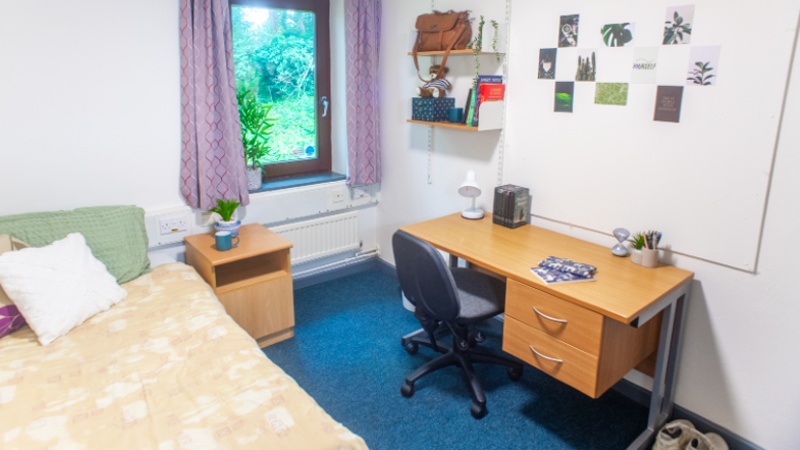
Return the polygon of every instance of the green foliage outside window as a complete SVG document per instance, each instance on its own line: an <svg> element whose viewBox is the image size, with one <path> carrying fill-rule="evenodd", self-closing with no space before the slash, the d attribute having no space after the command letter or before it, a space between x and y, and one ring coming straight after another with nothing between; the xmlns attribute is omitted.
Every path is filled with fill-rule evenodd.
<svg viewBox="0 0 800 450"><path fill-rule="evenodd" d="M269 152L259 161L264 164L294 160L309 156L300 151L310 147L316 148L316 115L314 14L300 11L233 6L232 12L234 65L237 85L240 91L250 92L258 103L270 106L274 121L269 134Z"/></svg>
<svg viewBox="0 0 800 450"><path fill-rule="evenodd" d="M269 117L272 106L259 102L253 92L239 89L237 96L246 164L248 168L255 169L261 167L264 160L268 160L273 150L270 144L270 140L274 123L277 119Z"/></svg>

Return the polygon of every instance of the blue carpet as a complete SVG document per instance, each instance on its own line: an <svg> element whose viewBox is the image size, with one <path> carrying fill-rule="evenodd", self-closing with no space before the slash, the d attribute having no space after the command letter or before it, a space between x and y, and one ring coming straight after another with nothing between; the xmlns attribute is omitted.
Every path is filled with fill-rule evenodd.
<svg viewBox="0 0 800 450"><path fill-rule="evenodd" d="M403 398L399 389L405 376L436 355L423 346L416 355L410 355L401 347L401 336L419 328L414 315L403 308L397 279L375 269L295 291L296 337L263 349L265 354L296 380L333 417L364 438L370 448L375 450L480 449L624 449L646 427L647 409L611 390L595 401L527 365L522 380L512 383L503 367L478 364L475 370L486 392L488 416L476 421L469 412L471 399L462 376L454 366L419 379L413 398ZM482 345L500 351L499 334L486 329L487 339Z"/></svg>

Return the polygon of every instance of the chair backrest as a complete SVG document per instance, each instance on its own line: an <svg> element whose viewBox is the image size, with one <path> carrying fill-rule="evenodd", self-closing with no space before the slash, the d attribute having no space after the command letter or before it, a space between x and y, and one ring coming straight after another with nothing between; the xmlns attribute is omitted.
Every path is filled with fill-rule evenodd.
<svg viewBox="0 0 800 450"><path fill-rule="evenodd" d="M435 319L448 322L458 317L460 313L460 306L455 282L450 270L437 250L429 244L399 229L393 236L392 241L397 273L401 288L407 298L424 314Z"/></svg>

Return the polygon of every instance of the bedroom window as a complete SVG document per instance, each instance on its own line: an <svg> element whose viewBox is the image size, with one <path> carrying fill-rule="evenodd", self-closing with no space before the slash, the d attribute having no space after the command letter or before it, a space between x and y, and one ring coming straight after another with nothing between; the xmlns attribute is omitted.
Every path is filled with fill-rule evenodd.
<svg viewBox="0 0 800 450"><path fill-rule="evenodd" d="M234 64L237 88L240 96L248 95L270 108L268 117L272 119L267 140L269 152L261 161L268 178L284 177L331 171L329 6L327 1L307 0L233 0L231 6Z"/></svg>

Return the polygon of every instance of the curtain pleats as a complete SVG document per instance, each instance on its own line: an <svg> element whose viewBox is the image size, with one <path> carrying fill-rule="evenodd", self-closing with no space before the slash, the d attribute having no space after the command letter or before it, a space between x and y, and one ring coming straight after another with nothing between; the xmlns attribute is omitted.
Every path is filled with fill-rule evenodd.
<svg viewBox="0 0 800 450"><path fill-rule="evenodd" d="M380 36L381 0L345 0L345 17L347 68L346 72L347 100L348 184L352 186L361 186L379 183L381 178L380 125L378 79Z"/></svg>
<svg viewBox="0 0 800 450"><path fill-rule="evenodd" d="M182 137L182 155L180 181L180 190L188 205L194 208L207 209L215 205L218 198L239 200L244 206L249 203L234 74L229 0L180 0L180 47L181 81Z"/></svg>

